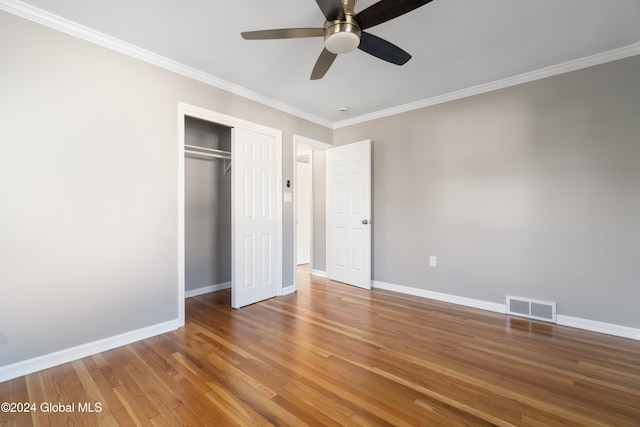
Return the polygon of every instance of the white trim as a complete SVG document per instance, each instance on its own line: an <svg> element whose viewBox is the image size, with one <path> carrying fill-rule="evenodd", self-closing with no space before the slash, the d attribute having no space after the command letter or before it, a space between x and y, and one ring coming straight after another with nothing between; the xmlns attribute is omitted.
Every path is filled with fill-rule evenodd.
<svg viewBox="0 0 640 427"><path fill-rule="evenodd" d="M551 66L542 69L448 93L336 122L332 122L219 78L105 34L17 0L0 0L0 9L48 27L118 52L243 97L295 116L332 129L336 129L368 121L443 103L565 73L640 54L640 42L609 51Z"/></svg>
<svg viewBox="0 0 640 427"><path fill-rule="evenodd" d="M323 126L331 128L332 122L270 98L214 76L113 37L46 11L16 0L0 0L0 9L48 27L126 55L207 84L254 101Z"/></svg>
<svg viewBox="0 0 640 427"><path fill-rule="evenodd" d="M398 285L377 281L373 281L373 288L388 290L410 295L441 301L484 310L505 314L506 310L506 305L504 304L495 303L474 299L441 293L406 286Z"/></svg>
<svg viewBox="0 0 640 427"><path fill-rule="evenodd" d="M178 329L181 325L178 319L143 328L78 346L66 349L9 365L0 367L0 383L46 369L129 344Z"/></svg>
<svg viewBox="0 0 640 427"><path fill-rule="evenodd" d="M186 247L185 238L186 234L185 225L186 211L185 202L185 144L186 140L185 131L185 122L189 106L178 103L178 141L176 150L177 162L177 210L177 242L178 254L177 265L178 269L177 273L178 299L178 317L182 327L185 323L185 301L186 273Z"/></svg>
<svg viewBox="0 0 640 427"><path fill-rule="evenodd" d="M404 294L426 298L494 312L508 315L506 304L502 304L441 293L406 286L398 285L377 281L373 281L373 285L374 289L380 289L392 291ZM556 317L557 325L564 326L631 339L640 340L640 329L569 316L558 314Z"/></svg>
<svg viewBox="0 0 640 427"><path fill-rule="evenodd" d="M185 135L185 117L192 117L233 128L239 128L271 136L277 140L277 146L276 155L279 165L276 176L278 188L282 188L282 131L277 129L266 126L182 102L178 102L178 145L177 149L178 173L178 216L178 292L179 318L184 326L185 310L184 304L185 294L185 187L184 151ZM280 221L278 222L277 263L279 267L278 276L278 286L277 295L281 295L282 289L283 262L282 253L283 242L282 237L283 219L282 204L282 191L277 191L276 214Z"/></svg>
<svg viewBox="0 0 640 427"><path fill-rule="evenodd" d="M276 178L276 185L278 190L276 193L276 214L278 219L277 226L277 242L276 253L278 270L277 275L278 287L276 295L283 295L285 288L283 288L284 265L283 250L284 245L283 234L284 225L283 188L283 148L282 131L267 127L261 126L262 130L277 139L276 147L277 165Z"/></svg>
<svg viewBox="0 0 640 427"><path fill-rule="evenodd" d="M296 286L286 286L288 287L281 288L281 290L279 296L282 296L294 293L296 292Z"/></svg>
<svg viewBox="0 0 640 427"><path fill-rule="evenodd" d="M306 145L316 148L326 150L334 147L333 145L328 143L313 139L295 134L294 135L294 144L300 143Z"/></svg>
<svg viewBox="0 0 640 427"><path fill-rule="evenodd" d="M185 291L185 299L209 293L231 288L231 281L223 283L217 284L202 287L195 289Z"/></svg>
<svg viewBox="0 0 640 427"><path fill-rule="evenodd" d="M637 340L640 340L640 329L602 322L562 315L557 315L557 324L559 325L591 331L615 336Z"/></svg>
<svg viewBox="0 0 640 427"><path fill-rule="evenodd" d="M327 275L326 271L324 271L312 269L311 271L311 275L319 277L326 278L327 276Z"/></svg>
<svg viewBox="0 0 640 427"><path fill-rule="evenodd" d="M297 239L297 170L297 137L294 133L292 148L292 181L294 187L292 193L292 211L293 249L291 263L292 261L292 286L297 289L297 252L298 248Z"/></svg>
<svg viewBox="0 0 640 427"><path fill-rule="evenodd" d="M188 104L183 102L178 102L179 112L184 115L215 123L232 128L234 127L241 128L263 134L276 137L281 139L282 133L280 130L253 122L200 107Z"/></svg>
<svg viewBox="0 0 640 427"><path fill-rule="evenodd" d="M534 81L609 62L633 56L640 54L640 42L609 51L555 65L499 80L447 93L422 100L363 115L333 123L333 129L336 129L394 115L456 100Z"/></svg>

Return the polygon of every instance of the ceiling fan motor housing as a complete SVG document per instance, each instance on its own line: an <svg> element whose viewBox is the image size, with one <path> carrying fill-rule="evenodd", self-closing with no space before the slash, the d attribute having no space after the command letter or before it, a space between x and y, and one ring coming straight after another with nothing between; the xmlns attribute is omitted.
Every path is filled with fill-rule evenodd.
<svg viewBox="0 0 640 427"><path fill-rule="evenodd" d="M356 49L360 43L361 30L351 15L346 15L344 20L327 21L324 26L324 41L326 49L335 54L341 54L350 52Z"/></svg>

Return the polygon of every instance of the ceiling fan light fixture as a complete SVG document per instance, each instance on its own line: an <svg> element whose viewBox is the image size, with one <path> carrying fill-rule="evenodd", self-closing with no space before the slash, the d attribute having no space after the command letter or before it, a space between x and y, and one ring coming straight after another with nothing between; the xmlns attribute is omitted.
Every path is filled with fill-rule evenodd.
<svg viewBox="0 0 640 427"><path fill-rule="evenodd" d="M361 31L359 27L354 22L348 21L336 21L329 23L324 30L325 48L329 51L335 54L342 54L350 52L359 47Z"/></svg>
<svg viewBox="0 0 640 427"><path fill-rule="evenodd" d="M335 33L326 38L325 43L325 47L331 52L337 54L342 54L350 52L356 49L360 43L360 39L358 35L350 32L338 32L340 33Z"/></svg>

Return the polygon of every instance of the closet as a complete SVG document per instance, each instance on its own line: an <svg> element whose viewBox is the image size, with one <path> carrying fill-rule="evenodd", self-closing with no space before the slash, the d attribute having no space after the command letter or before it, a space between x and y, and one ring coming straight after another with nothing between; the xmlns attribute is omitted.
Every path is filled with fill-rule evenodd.
<svg viewBox="0 0 640 427"><path fill-rule="evenodd" d="M189 297L230 287L232 270L231 173L231 147L232 129L228 127L192 117L185 116L185 166L184 174L185 180L185 296Z"/></svg>

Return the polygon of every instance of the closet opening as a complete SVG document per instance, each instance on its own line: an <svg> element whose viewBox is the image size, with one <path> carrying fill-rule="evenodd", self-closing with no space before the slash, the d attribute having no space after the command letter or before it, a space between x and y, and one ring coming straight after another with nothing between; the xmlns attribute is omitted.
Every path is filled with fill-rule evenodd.
<svg viewBox="0 0 640 427"><path fill-rule="evenodd" d="M282 277L283 217L282 210L282 131L230 116L180 102L178 106L178 134L177 155L178 186L177 190L178 248L178 318L181 325L185 322L185 298L231 287L230 306L236 309L283 294Z"/></svg>
<svg viewBox="0 0 640 427"><path fill-rule="evenodd" d="M232 128L190 116L184 116L184 193L185 255L185 297L191 297L230 288L232 281L232 203L231 158Z"/></svg>

